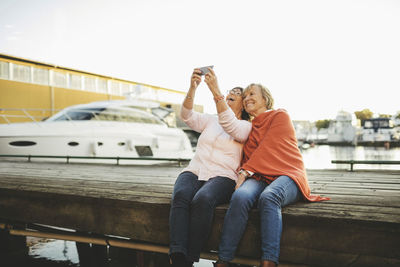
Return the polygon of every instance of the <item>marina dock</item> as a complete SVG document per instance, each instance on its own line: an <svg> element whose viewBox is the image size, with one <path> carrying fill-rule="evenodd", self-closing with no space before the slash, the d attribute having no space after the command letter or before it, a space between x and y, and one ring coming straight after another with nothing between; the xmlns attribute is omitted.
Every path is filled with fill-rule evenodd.
<svg viewBox="0 0 400 267"><path fill-rule="evenodd" d="M9 159L0 159L0 223L6 224L23 223L33 223L73 229L83 233L94 233L100 236L118 236L134 242L152 245L167 249L169 241L168 219L172 189L176 178L183 168L176 165L143 166L65 163L55 163ZM307 170L309 182L313 194L319 194L330 197L330 201L315 203L300 202L284 208L282 212L284 225L280 259L284 266L400 266L400 170L359 170L352 172L345 170ZM259 216L255 207L251 212L249 222L237 253L238 259L249 259L257 263L260 255ZM218 247L218 242L227 205L217 207L211 234L203 256L213 258Z"/></svg>

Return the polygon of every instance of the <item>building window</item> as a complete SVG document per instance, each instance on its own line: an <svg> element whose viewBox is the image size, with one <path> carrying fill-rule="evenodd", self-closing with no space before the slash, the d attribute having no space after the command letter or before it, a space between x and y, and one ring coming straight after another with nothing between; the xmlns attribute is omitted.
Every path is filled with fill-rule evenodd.
<svg viewBox="0 0 400 267"><path fill-rule="evenodd" d="M3 79L9 79L9 63L7 62L0 61L0 78Z"/></svg>
<svg viewBox="0 0 400 267"><path fill-rule="evenodd" d="M157 95L157 91L147 86L137 85L135 89L135 91L138 97L146 99L157 100L158 100Z"/></svg>
<svg viewBox="0 0 400 267"><path fill-rule="evenodd" d="M111 86L111 94L114 95L120 95L120 83L115 81L112 81L110 82Z"/></svg>
<svg viewBox="0 0 400 267"><path fill-rule="evenodd" d="M103 93L108 93L107 88L107 80L105 79L99 78L98 81L98 92Z"/></svg>
<svg viewBox="0 0 400 267"><path fill-rule="evenodd" d="M28 66L16 64L13 64L13 79L17 81L26 82L30 82L30 67Z"/></svg>
<svg viewBox="0 0 400 267"><path fill-rule="evenodd" d="M48 85L49 85L49 72L47 69L37 68L33 68L33 83Z"/></svg>
<svg viewBox="0 0 400 267"><path fill-rule="evenodd" d="M86 76L84 78L84 90L95 92L96 92L96 79L92 77Z"/></svg>
<svg viewBox="0 0 400 267"><path fill-rule="evenodd" d="M80 75L70 74L69 73L70 83L70 88L75 89L81 89L82 86L81 81L81 77Z"/></svg>
<svg viewBox="0 0 400 267"><path fill-rule="evenodd" d="M121 83L121 94L127 96L129 95L130 89L130 85L127 83Z"/></svg>
<svg viewBox="0 0 400 267"><path fill-rule="evenodd" d="M69 87L67 85L67 74L65 73L58 72L54 71L53 74L53 85L57 87L65 88Z"/></svg>

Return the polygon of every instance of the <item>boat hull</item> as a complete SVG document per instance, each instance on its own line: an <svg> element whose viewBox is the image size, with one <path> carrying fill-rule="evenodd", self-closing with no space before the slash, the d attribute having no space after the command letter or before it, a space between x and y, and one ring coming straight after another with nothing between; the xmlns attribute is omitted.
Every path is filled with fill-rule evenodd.
<svg viewBox="0 0 400 267"><path fill-rule="evenodd" d="M141 157L166 158L191 158L193 154L189 139L182 130L175 128L169 128L164 125L150 125L143 123L101 122L80 121L68 122L53 122L25 123L5 125L1 125L0 130L0 154L5 155L30 155L88 157L130 157L134 158Z"/></svg>

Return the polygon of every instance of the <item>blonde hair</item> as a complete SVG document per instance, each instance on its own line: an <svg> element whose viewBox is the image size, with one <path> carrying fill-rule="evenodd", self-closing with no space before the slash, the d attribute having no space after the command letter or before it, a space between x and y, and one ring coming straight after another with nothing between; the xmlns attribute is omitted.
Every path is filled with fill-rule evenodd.
<svg viewBox="0 0 400 267"><path fill-rule="evenodd" d="M253 83L249 85L245 88L245 89L243 93L245 95L250 88L254 86L255 86L259 87L263 98L266 100L266 106L267 110L272 109L274 104L274 100L268 88L260 84Z"/></svg>

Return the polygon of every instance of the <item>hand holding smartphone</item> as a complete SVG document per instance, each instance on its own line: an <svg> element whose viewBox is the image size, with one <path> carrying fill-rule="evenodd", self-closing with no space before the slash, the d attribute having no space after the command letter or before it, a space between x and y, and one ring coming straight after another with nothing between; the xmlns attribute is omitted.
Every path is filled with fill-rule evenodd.
<svg viewBox="0 0 400 267"><path fill-rule="evenodd" d="M211 68L211 69L215 66L213 65L209 65L211 66L207 66L201 67L199 68L201 72L200 76L201 75L204 75L209 72L209 69L207 68Z"/></svg>

